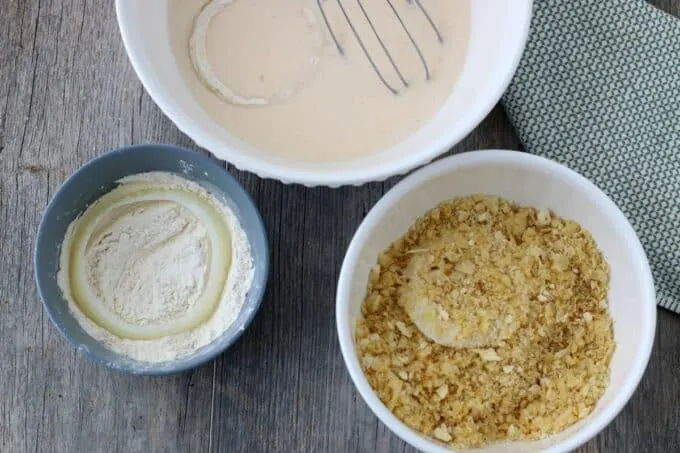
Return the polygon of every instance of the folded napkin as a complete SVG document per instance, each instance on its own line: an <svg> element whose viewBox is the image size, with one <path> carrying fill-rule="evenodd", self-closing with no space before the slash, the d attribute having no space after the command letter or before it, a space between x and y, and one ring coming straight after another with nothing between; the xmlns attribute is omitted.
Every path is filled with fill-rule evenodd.
<svg viewBox="0 0 680 453"><path fill-rule="evenodd" d="M526 150L559 161L587 177L607 193L624 212L637 232L646 251L654 274L659 305L680 314L680 21L642 0L535 0L533 21L528 44L515 77L503 99L504 106Z"/></svg>

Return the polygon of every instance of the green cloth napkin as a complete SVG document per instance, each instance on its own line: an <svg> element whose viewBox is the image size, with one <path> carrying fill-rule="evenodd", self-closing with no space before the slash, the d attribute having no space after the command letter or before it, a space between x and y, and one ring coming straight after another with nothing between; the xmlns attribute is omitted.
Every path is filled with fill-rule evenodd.
<svg viewBox="0 0 680 453"><path fill-rule="evenodd" d="M535 0L533 21L529 41L515 77L503 99L504 106L526 150L559 161L590 179L610 196L628 217L639 236L648 256L654 275L659 305L680 314L680 21L642 0Z"/></svg>

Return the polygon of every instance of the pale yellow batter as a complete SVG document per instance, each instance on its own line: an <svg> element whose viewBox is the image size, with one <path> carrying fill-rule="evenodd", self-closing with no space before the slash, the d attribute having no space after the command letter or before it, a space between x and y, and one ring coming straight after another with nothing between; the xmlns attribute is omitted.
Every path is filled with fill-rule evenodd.
<svg viewBox="0 0 680 453"><path fill-rule="evenodd" d="M328 162L348 160L384 150L409 136L435 115L452 91L464 63L469 35L470 19L470 0L421 0L443 36L444 42L439 42L433 29L417 6L404 0L391 1L419 46L430 70L430 80L426 81L424 67L412 44L386 0L361 0L363 5L409 86L405 87L377 41L356 0L340 0L388 85L399 91L396 96L381 82L363 53L336 0L322 0L329 22L345 54L340 55L322 18L316 0L235 0L225 4L206 26L204 38L205 58L217 82L230 89L241 99L259 99L252 106L229 102L212 90L192 63L190 45L196 19L209 0L168 0L171 37L179 68L198 101L224 128L257 148L294 160Z"/></svg>

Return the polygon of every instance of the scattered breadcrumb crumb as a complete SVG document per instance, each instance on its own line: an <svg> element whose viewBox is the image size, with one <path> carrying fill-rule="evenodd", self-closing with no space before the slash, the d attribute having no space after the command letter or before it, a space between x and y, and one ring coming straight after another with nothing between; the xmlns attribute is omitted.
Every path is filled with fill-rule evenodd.
<svg viewBox="0 0 680 453"><path fill-rule="evenodd" d="M385 405L408 426L454 447L478 447L505 440L535 440L561 431L591 413L608 384L610 360L615 347L611 317L607 310L608 266L590 234L575 222L561 219L548 211L518 206L499 198L479 195L444 202L416 221L406 234L382 253L370 274L368 290L356 328L356 342L361 364L369 382ZM424 334L408 313L406 295L412 296L416 284L422 304L437 303L429 322L454 329L470 346L442 345ZM432 273L408 273L409 264L424 257L431 261ZM488 345L477 345L481 331Z"/></svg>

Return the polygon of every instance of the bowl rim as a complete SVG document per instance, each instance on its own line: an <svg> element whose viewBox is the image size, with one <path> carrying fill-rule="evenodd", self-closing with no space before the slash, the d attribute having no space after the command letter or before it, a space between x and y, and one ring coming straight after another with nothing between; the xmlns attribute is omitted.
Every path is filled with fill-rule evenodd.
<svg viewBox="0 0 680 453"><path fill-rule="evenodd" d="M478 150L447 157L416 171L397 184L382 197L366 216L352 238L341 267L336 294L336 323L341 351L350 376L360 395L373 412L390 430L407 443L423 451L431 453L449 453L456 451L445 447L419 434L400 421L379 399L368 383L360 366L352 334L352 318L349 313L351 277L362 248L376 221L383 217L392 208L393 204L414 188L436 176L468 167L488 163L510 163L530 168L542 168L583 187L589 193L601 201L610 216L614 217L629 241L639 267L643 270L640 280L646 296L642 310L644 317L642 324L640 345L637 350L633 368L609 405L587 426L577 433L543 451L556 453L573 450L594 437L610 423L620 412L634 393L645 371L651 355L655 334L657 316L653 276L643 247L631 224L612 199L593 183L573 170L559 163L546 158L518 151L502 150Z"/></svg>
<svg viewBox="0 0 680 453"><path fill-rule="evenodd" d="M251 172L262 178L273 179L286 183L298 183L309 187L320 186L336 187L346 185L361 185L368 182L384 180L391 176L404 174L413 169L431 161L457 144L482 122L498 102L509 85L518 67L528 40L532 16L534 0L521 0L521 21L515 25L520 28L521 36L518 45L509 56L508 63L500 83L493 89L486 92L486 101L474 115L466 115L461 121L461 126L456 128L458 132L432 138L429 146L421 152L409 154L397 160L386 159L380 163L368 167L337 172L332 163L320 168L297 168L298 163L292 161L275 163L261 160L237 149L223 144L214 136L205 132L204 128L198 122L186 115L169 93L153 75L153 70L149 59L145 58L141 47L135 44L133 37L134 30L126 19L125 11L128 0L115 0L115 7L118 25L127 55L138 78L146 91L155 103L180 131L188 136L199 146L205 149L218 159L225 160L239 169Z"/></svg>
<svg viewBox="0 0 680 453"><path fill-rule="evenodd" d="M126 374L144 376L164 376L177 374L203 365L213 360L223 353L240 338L253 321L260 308L266 291L270 262L270 252L265 225L255 202L242 185L223 167L211 158L197 152L171 144L139 144L116 148L94 158L79 168L62 183L55 192L43 213L37 230L33 252L33 273L38 296L51 322L72 347L80 352L88 359L93 362ZM119 156L145 151L146 149L172 149L187 156L188 161L200 160L205 165L223 173L233 186L233 189L243 197L246 206L251 207L255 216L255 231L246 231L246 237L261 236L264 244L262 261L257 264L262 266L263 281L259 285L254 280L249 291L255 291L253 295L255 302L243 324L232 336L222 342L218 348L209 353L156 364L137 361L132 359L121 362L112 362L107 360L76 342L66 327L57 322L57 314L53 304L48 304L46 295L43 288L46 271L40 267L38 258L43 247L47 247L43 239L45 232L49 227L46 223L51 213L57 209L55 204L67 187L92 167L105 164L107 160ZM93 342L100 342L92 338ZM229 197L232 203L234 198ZM139 364L138 368L133 364Z"/></svg>

